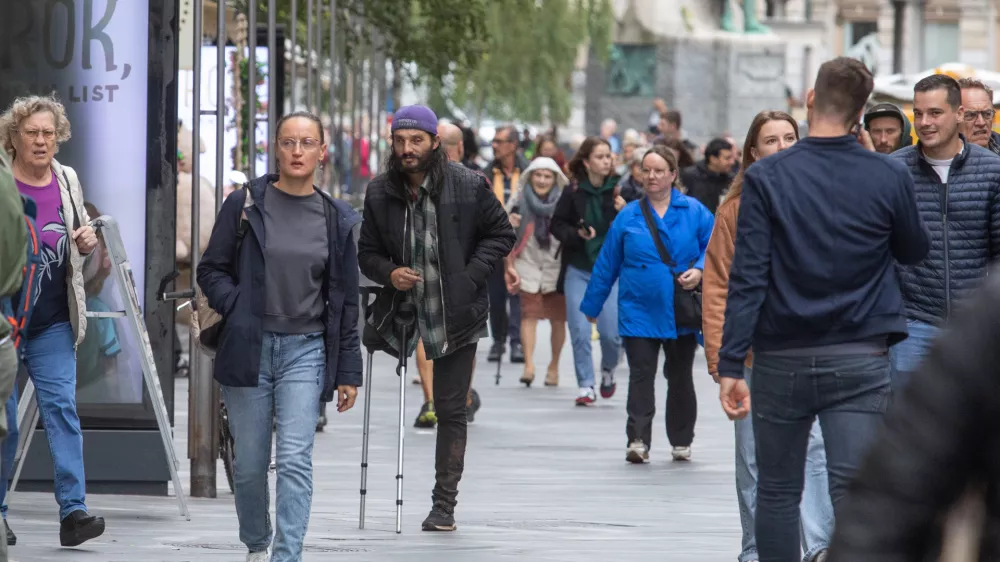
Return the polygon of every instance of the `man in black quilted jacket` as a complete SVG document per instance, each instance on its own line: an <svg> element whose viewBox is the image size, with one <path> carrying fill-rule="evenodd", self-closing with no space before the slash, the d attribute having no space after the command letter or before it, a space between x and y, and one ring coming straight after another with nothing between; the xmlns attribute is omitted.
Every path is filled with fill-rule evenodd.
<svg viewBox="0 0 1000 562"><path fill-rule="evenodd" d="M901 388L918 365L957 301L966 296L986 275L988 266L1000 253L1000 157L986 149L966 141L959 128L964 119L961 90L957 81L946 75L932 75L921 80L914 86L914 123L919 141L917 145L900 149L891 155L907 164L914 181L918 208L931 236L931 252L917 265L899 266L900 280L910 336L890 350L894 371L893 390Z"/></svg>
<svg viewBox="0 0 1000 562"><path fill-rule="evenodd" d="M417 329L428 359L433 361L433 396L438 422L435 463L436 483L432 494L433 508L423 524L424 531L451 531L456 528L454 516L459 484L463 472L467 438L467 403L479 339L484 336L489 309L487 283L491 273L511 250L517 238L506 213L483 176L449 161L437 133L437 116L425 106L407 106L397 111L392 124L392 149L384 173L368 184L357 253L362 274L383 287L366 318L365 347L410 355L416 349L416 337L402 343L395 332L393 320L401 302L407 301L416 307Z"/></svg>

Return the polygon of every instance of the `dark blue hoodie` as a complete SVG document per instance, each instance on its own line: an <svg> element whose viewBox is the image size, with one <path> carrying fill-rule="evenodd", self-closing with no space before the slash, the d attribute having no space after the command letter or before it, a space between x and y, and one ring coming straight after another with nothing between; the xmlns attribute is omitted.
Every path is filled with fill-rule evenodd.
<svg viewBox="0 0 1000 562"><path fill-rule="evenodd" d="M830 138L806 137L791 148L753 164L745 175L737 229L736 248L731 270L719 369L720 376L742 378L742 365L751 346L758 352L839 344L884 336L890 344L905 338L907 333L895 263L918 263L929 251L929 237L917 211L911 175L901 163L863 148L854 136Z"/></svg>

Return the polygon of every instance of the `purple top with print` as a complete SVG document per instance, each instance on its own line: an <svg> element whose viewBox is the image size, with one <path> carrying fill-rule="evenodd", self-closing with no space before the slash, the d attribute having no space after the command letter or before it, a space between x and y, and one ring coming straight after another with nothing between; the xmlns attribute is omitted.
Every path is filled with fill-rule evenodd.
<svg viewBox="0 0 1000 562"><path fill-rule="evenodd" d="M53 172L51 181L47 186L37 187L26 184L20 181L16 182L20 193L34 200L37 206L36 224L39 228L42 246L42 258L38 289L33 296L35 304L28 328L28 337L34 337L53 325L69 321L67 273L69 254L67 231L62 213L62 205L59 184Z"/></svg>

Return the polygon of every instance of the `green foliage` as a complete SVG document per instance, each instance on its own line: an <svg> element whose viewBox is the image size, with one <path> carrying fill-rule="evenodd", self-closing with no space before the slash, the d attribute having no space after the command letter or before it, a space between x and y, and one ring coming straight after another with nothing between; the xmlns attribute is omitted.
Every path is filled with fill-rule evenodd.
<svg viewBox="0 0 1000 562"><path fill-rule="evenodd" d="M571 109L571 80L580 47L588 44L601 56L605 56L609 45L611 14L608 0L500 0L490 4L486 14L488 47L479 63L467 69L456 68L453 101L463 107L471 107L477 112L487 112L496 118L563 123L568 119Z"/></svg>
<svg viewBox="0 0 1000 562"><path fill-rule="evenodd" d="M250 106L246 101L249 95L249 58L242 58L239 63L239 69L240 89L244 102L241 106L240 113L240 126L237 132L237 136L240 140L241 159L237 167L249 175L249 131L252 124ZM256 100L257 111L258 115L266 111L260 97L263 93L260 88L265 84L267 77L265 61L256 61L256 79L258 96ZM257 137L256 142L256 154L261 155L266 153L269 140ZM230 127L236 128L235 115L230 123Z"/></svg>

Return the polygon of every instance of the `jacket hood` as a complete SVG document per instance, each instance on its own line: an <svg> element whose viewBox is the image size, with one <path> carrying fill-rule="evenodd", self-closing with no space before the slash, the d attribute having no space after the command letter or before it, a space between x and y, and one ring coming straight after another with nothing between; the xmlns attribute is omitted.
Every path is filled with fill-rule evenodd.
<svg viewBox="0 0 1000 562"><path fill-rule="evenodd" d="M555 175L556 185L560 188L565 188L570 182L558 165L553 159L546 157L537 157L522 171L519 181L519 189L523 191L528 186L528 182L532 173L537 170L547 170L552 171Z"/></svg>
<svg viewBox="0 0 1000 562"><path fill-rule="evenodd" d="M912 131L912 126L908 118L900 107L890 103L881 103L874 106L866 112L863 119L866 130L870 128L870 124L871 120L879 117L890 116L895 117L901 121L902 127L902 134L900 142L896 150L913 144Z"/></svg>

